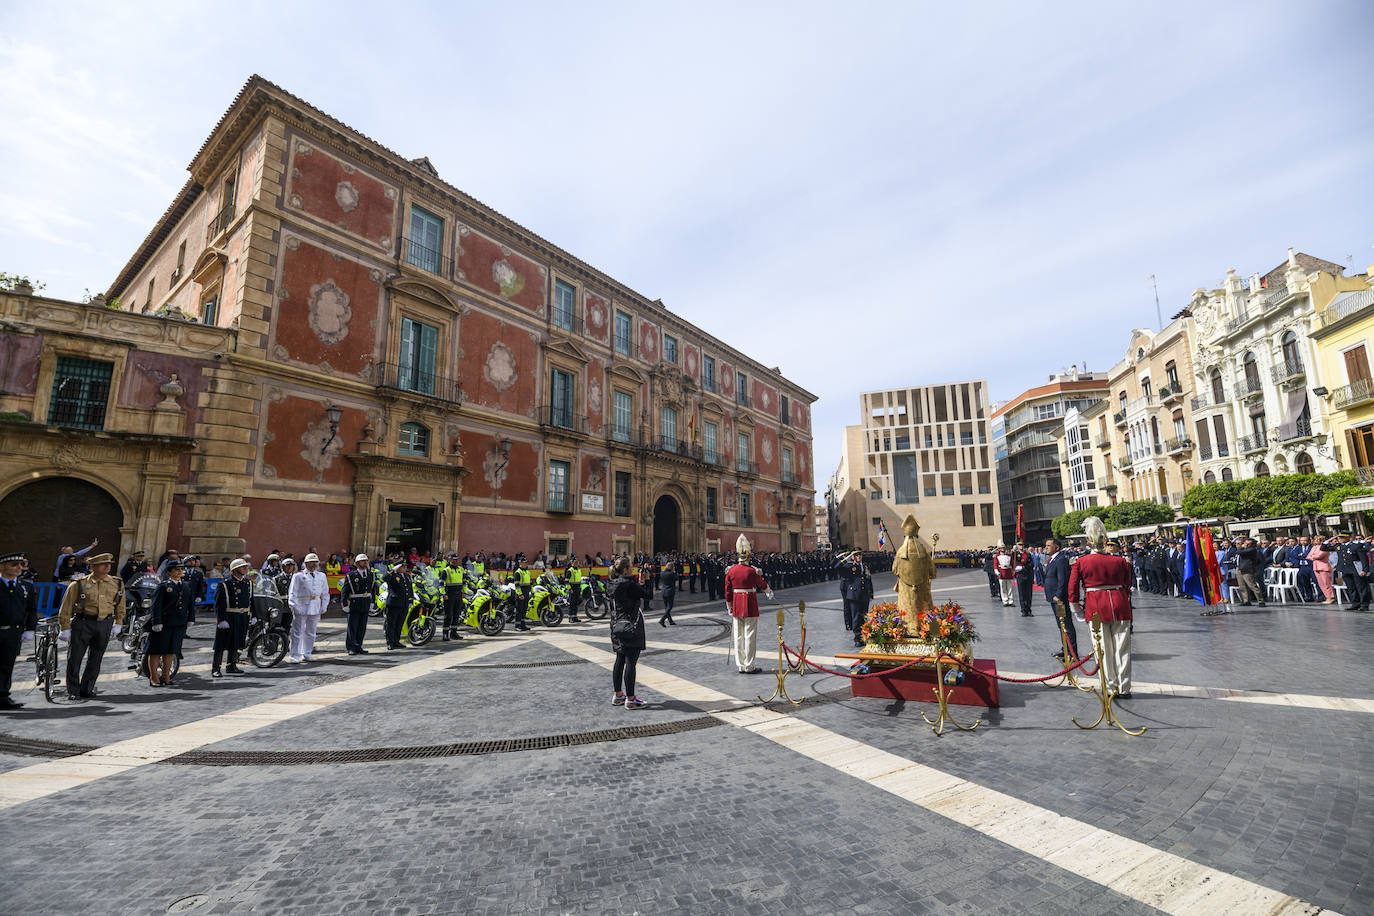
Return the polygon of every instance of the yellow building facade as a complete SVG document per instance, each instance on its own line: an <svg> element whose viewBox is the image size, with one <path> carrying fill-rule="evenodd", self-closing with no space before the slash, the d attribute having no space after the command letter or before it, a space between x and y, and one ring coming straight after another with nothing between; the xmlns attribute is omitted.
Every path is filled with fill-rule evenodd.
<svg viewBox="0 0 1374 916"><path fill-rule="evenodd" d="M1332 437L1340 465L1360 473L1362 483L1374 486L1374 374L1370 371L1374 360L1374 265L1370 265L1365 276L1345 277L1318 273L1311 277L1311 292L1316 307L1309 334L1314 343L1321 371L1322 387L1313 390L1313 394L1324 399L1330 412Z"/></svg>

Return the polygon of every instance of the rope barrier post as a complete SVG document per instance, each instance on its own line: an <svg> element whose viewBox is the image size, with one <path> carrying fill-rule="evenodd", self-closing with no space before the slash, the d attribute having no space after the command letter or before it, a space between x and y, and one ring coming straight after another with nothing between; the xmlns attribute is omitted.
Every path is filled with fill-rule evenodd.
<svg viewBox="0 0 1374 916"><path fill-rule="evenodd" d="M1098 661L1098 669L1100 688L1090 688L1088 691L1096 695L1101 703L1101 711L1098 719L1092 725L1083 725L1071 716L1071 721L1081 729L1088 730L1095 728L1104 721L1117 727L1126 734L1133 737L1144 733L1148 727L1142 727L1136 731L1129 730L1116 719L1112 706L1115 694L1107 689L1101 637L1101 622L1095 620L1090 624L1093 635L1094 646Z"/></svg>
<svg viewBox="0 0 1374 916"><path fill-rule="evenodd" d="M799 601L798 605L799 613L799 622L801 638L800 649L795 661L789 666L792 673L803 676L807 673L804 658L807 642L807 633L805 621L805 601Z"/></svg>
<svg viewBox="0 0 1374 916"><path fill-rule="evenodd" d="M933 731L937 736L943 733L944 724L948 722L960 730L971 731L977 728L982 722L981 717L976 717L972 725L965 726L956 721L949 712L948 705L948 692L945 688L943 662L944 653L938 653L935 660L936 686L936 694L939 710L937 719L933 721L922 711L922 718L931 725Z"/></svg>
<svg viewBox="0 0 1374 916"><path fill-rule="evenodd" d="M1066 615L1068 611L1060 599L1056 598L1053 601L1054 611L1061 636L1061 657L1064 664L1069 666L1070 660L1073 656L1067 633L1066 622ZM1046 682L1047 686L1056 687L1066 684L1070 685L1080 690L1091 691L1092 688L1083 686L1079 683L1074 671L1070 669L1063 674L1061 682L1057 684Z"/></svg>
<svg viewBox="0 0 1374 916"><path fill-rule="evenodd" d="M766 699L760 695L756 695L761 703L769 703L778 698L784 698L793 705L799 705L806 699L793 699L786 690L785 677L793 671L786 655L783 630L785 617L784 608L780 606L777 611L776 615L778 639L778 659L776 671L777 682L773 693Z"/></svg>

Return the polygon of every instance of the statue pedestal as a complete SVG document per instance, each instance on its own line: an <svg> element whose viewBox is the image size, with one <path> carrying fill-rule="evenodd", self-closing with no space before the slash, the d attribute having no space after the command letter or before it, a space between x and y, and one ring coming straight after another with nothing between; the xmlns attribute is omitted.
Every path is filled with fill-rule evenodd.
<svg viewBox="0 0 1374 916"><path fill-rule="evenodd" d="M890 669L883 673L850 681L852 696L910 700L918 702L937 702L935 659L932 648L912 641L905 641L883 647L868 646L858 653L837 653L835 658L862 660L875 673ZM963 684L945 684L947 703L997 708L1000 704L995 659L966 659L973 669L964 671ZM946 662L945 671L956 670ZM910 666L896 671L902 665Z"/></svg>

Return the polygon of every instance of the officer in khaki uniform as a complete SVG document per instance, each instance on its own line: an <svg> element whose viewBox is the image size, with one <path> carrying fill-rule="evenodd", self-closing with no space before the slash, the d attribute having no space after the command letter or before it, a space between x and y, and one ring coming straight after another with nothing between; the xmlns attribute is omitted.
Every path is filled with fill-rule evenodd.
<svg viewBox="0 0 1374 916"><path fill-rule="evenodd" d="M64 594L59 612L61 629L71 629L66 680L69 699L77 700L96 697L95 686L110 637L119 633L122 628L125 613L123 582L110 574L113 557L107 552L88 558L91 575L71 581ZM83 673L82 661L87 662Z"/></svg>

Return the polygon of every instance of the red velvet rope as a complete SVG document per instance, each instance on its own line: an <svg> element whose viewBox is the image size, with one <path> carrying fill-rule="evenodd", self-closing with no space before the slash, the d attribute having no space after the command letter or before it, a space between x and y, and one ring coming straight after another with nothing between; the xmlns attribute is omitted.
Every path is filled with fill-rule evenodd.
<svg viewBox="0 0 1374 916"><path fill-rule="evenodd" d="M790 666L794 667L801 664L826 673L851 679L861 679L894 673L922 662L929 662L929 658L924 658L892 668L861 674L852 674L815 663L804 656L804 642L802 652L797 653L784 643L783 649ZM1076 663L1058 672L1041 677L1027 678L1013 678L977 669L957 657L942 653L939 660L952 662L956 667L986 676L991 676L997 680L1012 683L1042 683L1081 668L1091 657L1080 658Z"/></svg>

